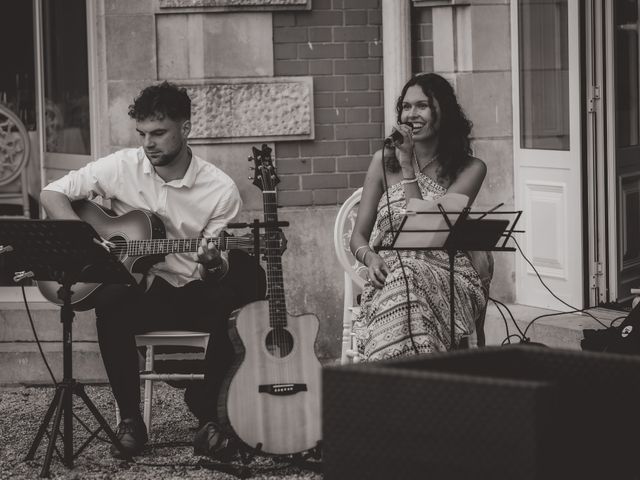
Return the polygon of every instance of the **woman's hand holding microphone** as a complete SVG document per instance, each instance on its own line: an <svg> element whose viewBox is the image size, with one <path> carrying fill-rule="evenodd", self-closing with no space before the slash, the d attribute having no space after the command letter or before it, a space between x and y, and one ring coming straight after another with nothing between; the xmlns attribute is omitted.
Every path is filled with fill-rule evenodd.
<svg viewBox="0 0 640 480"><path fill-rule="evenodd" d="M413 162L413 137L412 139L413 124L409 123L402 123L393 127L393 132L388 138L396 150L396 156L402 170L403 178L407 179L415 177L415 172Z"/></svg>

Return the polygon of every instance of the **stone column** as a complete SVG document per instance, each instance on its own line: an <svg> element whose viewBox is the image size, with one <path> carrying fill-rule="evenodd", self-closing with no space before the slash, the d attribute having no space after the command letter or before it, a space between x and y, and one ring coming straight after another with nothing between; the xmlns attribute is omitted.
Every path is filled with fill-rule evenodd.
<svg viewBox="0 0 640 480"><path fill-rule="evenodd" d="M383 62L384 92L385 135L389 134L392 126L396 124L395 102L405 82L411 77L411 46L410 42L411 26L411 0L382 0Z"/></svg>

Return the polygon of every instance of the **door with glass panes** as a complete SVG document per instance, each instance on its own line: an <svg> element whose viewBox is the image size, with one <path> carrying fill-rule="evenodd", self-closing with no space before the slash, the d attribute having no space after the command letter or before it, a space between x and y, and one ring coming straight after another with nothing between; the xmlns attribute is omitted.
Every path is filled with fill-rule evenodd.
<svg viewBox="0 0 640 480"><path fill-rule="evenodd" d="M590 196L593 218L589 234L592 243L590 262L591 276L593 280L592 302L626 306L632 297L631 289L640 288L640 20L640 0L588 0L586 8L586 57L590 64L586 76L588 99L591 104L587 143L591 168L588 182L593 192Z"/></svg>
<svg viewBox="0 0 640 480"><path fill-rule="evenodd" d="M529 263L520 253L516 253L516 294L518 303L566 311L568 305L581 309L584 303L583 245L581 112L580 89L580 3L573 0L513 0L511 4L513 104L514 180L516 207L523 210L522 225L526 233L516 236L520 246Z"/></svg>

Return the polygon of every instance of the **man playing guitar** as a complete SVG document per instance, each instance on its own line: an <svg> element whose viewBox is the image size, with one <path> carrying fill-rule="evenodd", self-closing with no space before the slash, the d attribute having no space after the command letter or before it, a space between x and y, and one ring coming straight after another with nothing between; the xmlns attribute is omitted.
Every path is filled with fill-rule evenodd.
<svg viewBox="0 0 640 480"><path fill-rule="evenodd" d="M140 286L104 285L97 290L94 298L99 346L110 384L122 417L116 434L129 455L139 454L147 441L147 433L140 411L140 384L135 334L153 330L196 330L212 333L205 357L205 378L201 392L187 391L185 397L201 423L194 439L195 453L214 454L227 445L217 426L216 402L222 381L233 360L233 348L227 333L227 319L233 310L249 302L264 298L264 272L256 262L256 282L243 280L244 286L234 285L239 279L229 269L228 253L220 251L204 238L215 237L238 213L242 205L239 192L232 179L218 168L193 154L187 143L191 125L191 101L185 89L166 82L144 89L129 108L129 116L135 120L142 147L124 149L91 163L46 186L41 194L41 202L49 217L55 219L78 219L70 201L100 197L111 201L111 207L118 216L135 209L149 210L163 221L168 238L204 237L196 254L171 254L150 268ZM112 446L111 455L122 458L123 452Z"/></svg>

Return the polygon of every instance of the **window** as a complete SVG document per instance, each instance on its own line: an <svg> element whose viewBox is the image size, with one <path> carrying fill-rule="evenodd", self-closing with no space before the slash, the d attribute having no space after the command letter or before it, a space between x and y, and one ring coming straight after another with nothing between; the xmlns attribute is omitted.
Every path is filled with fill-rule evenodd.
<svg viewBox="0 0 640 480"><path fill-rule="evenodd" d="M51 153L61 153L87 155L91 155L89 102L86 7L85 0L43 0L44 87L45 93L45 151Z"/></svg>
<svg viewBox="0 0 640 480"><path fill-rule="evenodd" d="M0 68L0 102L6 106L19 117L29 131L36 129L34 52L33 33L33 10L31 1L12 1L2 3L2 14L0 18L0 44L4 45L2 56L2 68Z"/></svg>
<svg viewBox="0 0 640 480"><path fill-rule="evenodd" d="M616 143L618 147L625 147L634 146L640 144L639 99L639 74L638 7L637 0L619 0L614 3L615 31L615 53L617 58L615 76L616 108Z"/></svg>
<svg viewBox="0 0 640 480"><path fill-rule="evenodd" d="M569 132L569 72L567 0L519 0L519 67L520 101L521 148L555 150L569 150L570 143Z"/></svg>

